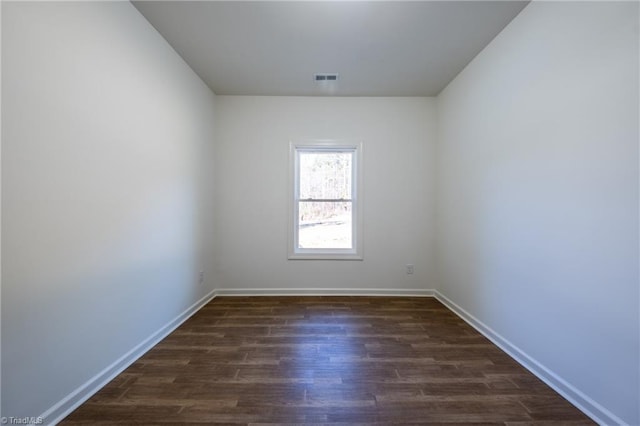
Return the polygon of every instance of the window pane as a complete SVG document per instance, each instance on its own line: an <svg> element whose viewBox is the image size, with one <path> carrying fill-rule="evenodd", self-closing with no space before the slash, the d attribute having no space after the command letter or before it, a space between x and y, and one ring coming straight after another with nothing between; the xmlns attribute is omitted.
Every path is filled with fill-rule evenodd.
<svg viewBox="0 0 640 426"><path fill-rule="evenodd" d="M353 248L352 243L352 202L299 202L299 230L298 234L299 244L299 248Z"/></svg>
<svg viewBox="0 0 640 426"><path fill-rule="evenodd" d="M300 199L351 199L352 169L353 152L303 152L299 153L300 157L299 164L299 177Z"/></svg>

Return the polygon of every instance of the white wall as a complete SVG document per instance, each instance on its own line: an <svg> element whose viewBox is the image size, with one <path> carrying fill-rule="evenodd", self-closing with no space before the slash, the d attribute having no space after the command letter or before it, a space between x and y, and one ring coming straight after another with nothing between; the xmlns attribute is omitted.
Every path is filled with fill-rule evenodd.
<svg viewBox="0 0 640 426"><path fill-rule="evenodd" d="M2 101L1 103L2 95L2 83L1 85L2 78L1 53L0 56L0 243L2 239L2 225L1 227L2 219L1 197L2 189L2 170L1 166L2 160L2 143L1 145L2 138L1 134L2 124ZM0 418L3 418L2 403L1 405L2 397L2 367L1 369L2 361L2 328L1 324L2 314L1 304L2 296L1 298L2 290L2 267L1 242L0 244ZM0 2L0 26L2 21L2 5ZM2 32L0 27L0 48L2 45Z"/></svg>
<svg viewBox="0 0 640 426"><path fill-rule="evenodd" d="M579 403L609 424L617 420L639 425L639 365L638 140L638 2L533 2L438 96L438 118L437 239L440 292L513 345L551 371L548 375Z"/></svg>
<svg viewBox="0 0 640 426"><path fill-rule="evenodd" d="M435 107L433 98L329 98L297 97L235 97L217 96L218 125L216 136L215 192L216 205L215 279L219 289L230 291L280 289L299 291L314 289L339 289L411 290L415 293L433 288L433 193L435 126ZM364 203L364 261L317 261L287 260L288 154L289 142L310 139L350 139L363 141ZM415 275L406 275L405 264L415 264Z"/></svg>
<svg viewBox="0 0 640 426"><path fill-rule="evenodd" d="M4 416L39 416L155 332L209 292L212 285L199 285L198 272L206 266L205 222L210 213L207 195L209 145L213 140L213 95L129 2L2 2L2 411Z"/></svg>

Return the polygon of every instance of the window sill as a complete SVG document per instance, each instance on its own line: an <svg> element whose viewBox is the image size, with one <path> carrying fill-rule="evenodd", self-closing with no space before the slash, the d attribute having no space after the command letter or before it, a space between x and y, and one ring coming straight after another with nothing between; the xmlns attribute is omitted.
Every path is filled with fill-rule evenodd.
<svg viewBox="0 0 640 426"><path fill-rule="evenodd" d="M362 261L363 257L361 254L351 253L290 253L288 257L289 260L349 260Z"/></svg>

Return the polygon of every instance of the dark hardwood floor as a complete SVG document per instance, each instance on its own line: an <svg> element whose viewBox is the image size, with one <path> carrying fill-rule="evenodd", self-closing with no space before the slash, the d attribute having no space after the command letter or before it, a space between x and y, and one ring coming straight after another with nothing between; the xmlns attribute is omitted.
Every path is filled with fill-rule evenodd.
<svg viewBox="0 0 640 426"><path fill-rule="evenodd" d="M594 424L591 420L433 298L344 297L227 297L216 298L64 420L63 425L191 423L264 424L333 424L466 423L520 425L549 424Z"/></svg>

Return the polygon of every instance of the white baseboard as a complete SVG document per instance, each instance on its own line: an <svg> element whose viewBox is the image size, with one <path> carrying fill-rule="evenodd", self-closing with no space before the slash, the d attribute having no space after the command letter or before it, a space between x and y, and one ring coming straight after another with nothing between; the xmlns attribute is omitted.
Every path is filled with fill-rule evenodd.
<svg viewBox="0 0 640 426"><path fill-rule="evenodd" d="M333 288L300 288L288 289L284 288L270 289L261 289L250 288L246 289L220 289L216 290L216 296L360 296L417 297L434 297L434 290L430 289L355 289Z"/></svg>
<svg viewBox="0 0 640 426"><path fill-rule="evenodd" d="M624 425L625 422L559 376L482 322L445 296L436 289L433 295L449 309L504 351L520 364L561 395L593 420L601 425Z"/></svg>
<svg viewBox="0 0 640 426"><path fill-rule="evenodd" d="M160 329L46 411L40 416L49 425L55 425L98 391L210 301L217 296L370 296L413 297L434 297L462 319L508 354L515 360L595 421L601 425L626 424L622 420L580 391L469 313L438 291L431 289L420 290L412 289L337 289L333 288L313 289L284 289L218 289L210 292Z"/></svg>
<svg viewBox="0 0 640 426"><path fill-rule="evenodd" d="M40 416L47 425L55 425L63 419L107 384L139 358L173 331L202 307L217 296L214 289L192 305L176 317L146 339L68 395L63 399L47 410Z"/></svg>

